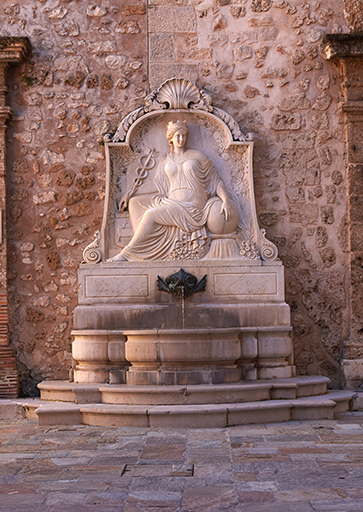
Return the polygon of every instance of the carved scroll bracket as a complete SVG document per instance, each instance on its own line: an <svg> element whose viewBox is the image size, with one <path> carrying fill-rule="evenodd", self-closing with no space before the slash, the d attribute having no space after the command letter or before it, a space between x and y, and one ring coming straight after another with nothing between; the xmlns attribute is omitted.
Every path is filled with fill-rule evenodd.
<svg viewBox="0 0 363 512"><path fill-rule="evenodd" d="M94 241L91 243L84 249L83 253L83 257L84 263L93 264L99 263L100 262L102 258L102 254L100 248L101 232L97 230L94 234Z"/></svg>

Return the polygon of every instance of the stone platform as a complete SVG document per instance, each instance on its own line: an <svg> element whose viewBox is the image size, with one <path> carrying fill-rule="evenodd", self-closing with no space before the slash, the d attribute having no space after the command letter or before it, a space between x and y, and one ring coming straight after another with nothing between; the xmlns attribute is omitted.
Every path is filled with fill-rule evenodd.
<svg viewBox="0 0 363 512"><path fill-rule="evenodd" d="M349 410L354 393L345 391L326 391L329 379L320 376L316 377L302 376L297 378L235 383L237 384L174 386L140 386L73 383L62 381L50 381L39 384L42 403L36 410L40 425L81 424L100 426L110 426L190 428L221 427L258 423L280 422L294 420L317 419L333 419L335 414Z"/></svg>

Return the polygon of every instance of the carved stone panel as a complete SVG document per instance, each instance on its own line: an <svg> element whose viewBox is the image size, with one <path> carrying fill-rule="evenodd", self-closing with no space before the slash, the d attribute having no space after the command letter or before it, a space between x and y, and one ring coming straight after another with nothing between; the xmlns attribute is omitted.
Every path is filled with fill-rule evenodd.
<svg viewBox="0 0 363 512"><path fill-rule="evenodd" d="M114 135L105 135L107 166L106 199L101 233L85 251L86 256L91 250L94 263L107 260L111 262L163 260L233 260L272 261L277 258L277 248L265 238L265 232L258 227L253 187L252 160L253 143L251 135L243 135L237 124L229 114L212 105L210 97L187 80L175 78L167 81L145 98L145 106L137 109L123 119ZM90 258L84 260L90 264Z"/></svg>

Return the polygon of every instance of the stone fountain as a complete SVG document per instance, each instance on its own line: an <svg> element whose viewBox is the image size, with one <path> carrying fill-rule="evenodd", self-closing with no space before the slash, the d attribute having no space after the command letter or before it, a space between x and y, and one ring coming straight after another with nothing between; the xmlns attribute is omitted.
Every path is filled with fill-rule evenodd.
<svg viewBox="0 0 363 512"><path fill-rule="evenodd" d="M291 337L290 310L284 299L284 270L275 245L266 239L265 231L258 226L253 185L253 137L242 133L236 122L229 114L213 105L210 97L186 79L173 78L146 97L145 105L133 111L122 120L114 134L105 136L106 166L106 195L102 227L91 244L83 252L84 261L79 270L79 303L74 312L73 383L40 383L42 398L95 404L74 409L79 420L91 424L146 425L226 425L257 420L245 403L256 401L251 410L265 411L270 420L299 418L290 411L297 407L292 401L304 396L325 394L328 378L296 378ZM333 409L333 401L325 399L321 414L329 415ZM39 418L47 416L43 405L38 411ZM269 407L261 407L259 400L270 400ZM275 399L286 399L278 403L270 413Z"/></svg>

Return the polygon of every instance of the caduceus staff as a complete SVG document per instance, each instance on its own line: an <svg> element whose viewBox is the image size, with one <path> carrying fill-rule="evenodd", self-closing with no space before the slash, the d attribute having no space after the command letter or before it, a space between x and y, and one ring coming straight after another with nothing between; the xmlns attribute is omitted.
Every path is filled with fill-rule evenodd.
<svg viewBox="0 0 363 512"><path fill-rule="evenodd" d="M154 148L149 150L148 154L140 156L139 161L139 165L135 171L135 176L134 180L133 185L124 195L121 199L119 206L119 211L122 212L126 210L130 199L136 192L140 186L148 176L149 171L152 170L155 165L155 161L154 156L156 156L156 152Z"/></svg>

